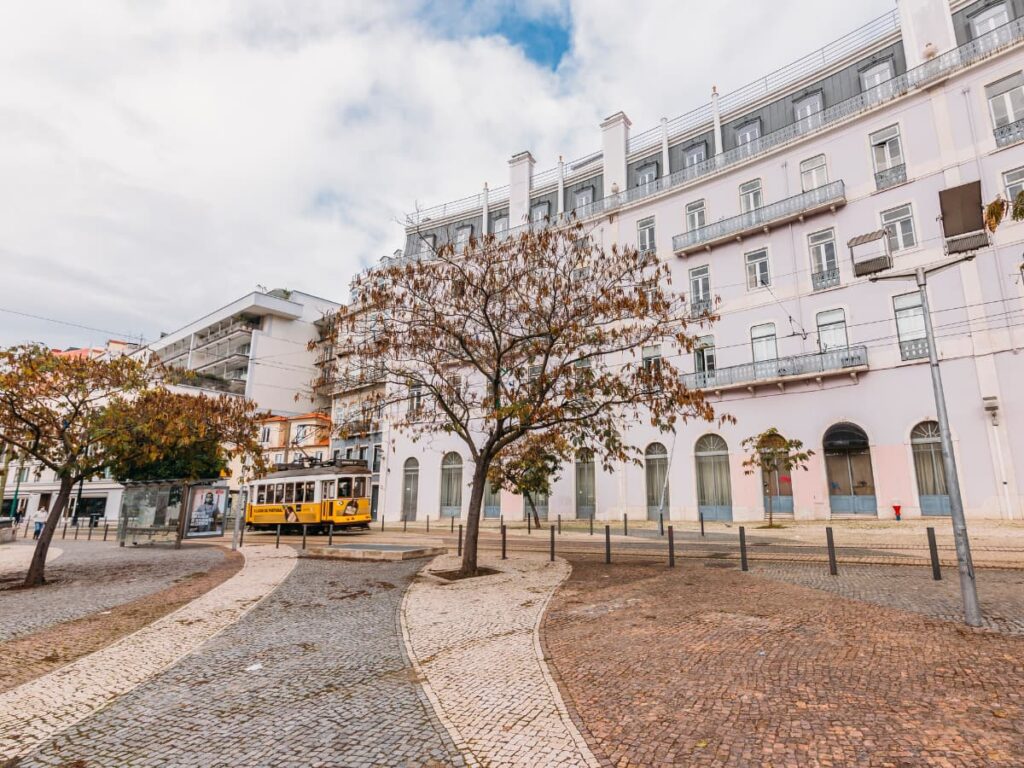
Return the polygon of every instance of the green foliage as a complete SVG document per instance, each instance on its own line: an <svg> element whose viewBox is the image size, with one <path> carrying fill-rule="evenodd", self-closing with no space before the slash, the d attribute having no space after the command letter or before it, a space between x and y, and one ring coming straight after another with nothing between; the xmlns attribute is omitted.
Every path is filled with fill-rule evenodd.
<svg viewBox="0 0 1024 768"><path fill-rule="evenodd" d="M137 456L125 457L123 462L116 463L112 468L113 475L120 481L130 480L141 481L171 479L186 479L217 478L226 468L228 463L221 444L215 440L206 439L192 444L183 444L161 448L159 458L148 460L141 459Z"/></svg>

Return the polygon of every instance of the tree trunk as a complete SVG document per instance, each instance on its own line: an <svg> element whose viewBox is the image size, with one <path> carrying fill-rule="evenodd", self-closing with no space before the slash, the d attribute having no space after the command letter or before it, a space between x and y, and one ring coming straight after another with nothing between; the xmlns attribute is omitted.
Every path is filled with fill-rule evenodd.
<svg viewBox="0 0 1024 768"><path fill-rule="evenodd" d="M538 529L542 528L538 512L531 494L524 490L524 496L528 503L531 510L535 527Z"/></svg>
<svg viewBox="0 0 1024 768"><path fill-rule="evenodd" d="M75 480L70 477L62 476L58 493L38 539L29 569L24 582L24 587L32 587L39 586L45 583L45 566L49 546L61 516L68 503Z"/></svg>
<svg viewBox="0 0 1024 768"><path fill-rule="evenodd" d="M477 556L479 532L479 525L482 501L487 480L487 471L489 467L489 461L482 460L476 464L473 475L470 500L467 516L466 536L463 545L463 556L460 576L475 576L477 572Z"/></svg>

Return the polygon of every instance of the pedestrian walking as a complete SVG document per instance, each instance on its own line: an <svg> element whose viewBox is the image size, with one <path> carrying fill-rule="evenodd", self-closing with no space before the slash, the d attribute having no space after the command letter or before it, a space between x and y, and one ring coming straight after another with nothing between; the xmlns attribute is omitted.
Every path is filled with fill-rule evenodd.
<svg viewBox="0 0 1024 768"><path fill-rule="evenodd" d="M34 514L32 520L34 524L34 528L33 539L38 539L41 533L48 516L48 511L46 507L41 505Z"/></svg>

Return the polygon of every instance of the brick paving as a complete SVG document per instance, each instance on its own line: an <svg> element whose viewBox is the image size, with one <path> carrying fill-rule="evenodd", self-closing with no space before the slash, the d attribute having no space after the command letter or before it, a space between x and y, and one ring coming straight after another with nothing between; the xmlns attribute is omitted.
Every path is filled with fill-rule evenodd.
<svg viewBox="0 0 1024 768"><path fill-rule="evenodd" d="M447 583L435 578L421 578L412 585L403 607L403 627L414 664L425 679L424 684L439 717L470 764L498 768L502 766L592 766L598 765L572 722L540 652L537 625L550 596L568 574L569 566L563 561L549 563L544 560L516 558L505 561L484 559L480 565L502 569L498 574ZM457 568L458 558L443 556L431 564L431 571Z"/></svg>
<svg viewBox="0 0 1024 768"><path fill-rule="evenodd" d="M173 613L102 650L77 660L55 671L0 694L0 759L12 759L25 755L42 742L74 726L173 664L243 616L285 578L294 566L296 553L290 549L276 550L269 547L253 547L246 550L246 561L243 570L221 585ZM145 710L140 710L135 717L145 718Z"/></svg>
<svg viewBox="0 0 1024 768"><path fill-rule="evenodd" d="M338 766L343 768L464 766L431 709L405 657L398 622L398 611L404 589L424 562L358 563L301 558L287 580L250 613L180 662L91 717L51 739L19 763L19 768L42 766L78 766L82 768L158 766L217 768L231 766Z"/></svg>
<svg viewBox="0 0 1024 768"><path fill-rule="evenodd" d="M166 589L178 580L210 569L224 560L223 550L213 546L186 546L178 550L167 547L119 547L113 542L58 540L55 544L62 552L57 559L48 558L46 585L29 590L18 589L31 555L33 540L27 539L4 545L3 549L14 548L4 559L9 563L24 563L0 572L0 642L38 631L46 627L106 610Z"/></svg>
<svg viewBox="0 0 1024 768"><path fill-rule="evenodd" d="M941 581L933 580L930 567L904 567L849 565L841 564L835 577L829 575L826 567L797 563L759 563L751 564L751 573L771 579L827 591L847 597L955 622L962 621L963 614L958 570L954 567L943 568ZM983 626L996 631L1024 635L1024 571L985 569L976 571L977 588L984 616Z"/></svg>
<svg viewBox="0 0 1024 768"><path fill-rule="evenodd" d="M980 630L739 571L691 561L672 571L661 565L605 564L575 560L572 575L553 599L543 627L544 647L572 711L597 758L606 766L733 765L740 766L1016 766L1024 764L1024 638Z"/></svg>

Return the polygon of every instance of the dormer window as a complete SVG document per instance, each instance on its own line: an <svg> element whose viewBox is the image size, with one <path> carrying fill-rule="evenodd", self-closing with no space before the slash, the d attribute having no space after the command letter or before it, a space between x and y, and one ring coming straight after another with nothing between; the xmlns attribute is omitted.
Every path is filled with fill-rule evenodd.
<svg viewBox="0 0 1024 768"><path fill-rule="evenodd" d="M637 170L637 186L642 186L654 182L658 177L658 163L648 163Z"/></svg>
<svg viewBox="0 0 1024 768"><path fill-rule="evenodd" d="M433 252L436 241L436 235L430 234L432 235L420 235L418 253L426 253Z"/></svg>
<svg viewBox="0 0 1024 768"><path fill-rule="evenodd" d="M550 203L546 201L534 204L531 209L530 219L532 223L542 223L548 219L550 211Z"/></svg>
<svg viewBox="0 0 1024 768"><path fill-rule="evenodd" d="M507 216L501 216L493 220L493 233L496 235L501 235L508 232L509 226L509 221Z"/></svg>
<svg viewBox="0 0 1024 768"><path fill-rule="evenodd" d="M860 76L862 91L867 91L884 83L892 79L894 75L891 60L887 59L886 60L875 64L866 69L861 72Z"/></svg>
<svg viewBox="0 0 1024 768"><path fill-rule="evenodd" d="M574 197L574 209L580 209L593 203L594 197L594 186L587 186L576 191Z"/></svg>
<svg viewBox="0 0 1024 768"><path fill-rule="evenodd" d="M760 138L761 134L761 129L760 120L753 120L738 127L735 134L736 138L736 142L739 147L750 143Z"/></svg>
<svg viewBox="0 0 1024 768"><path fill-rule="evenodd" d="M706 145L704 142L688 147L684 152L684 167L689 168L705 161L707 156Z"/></svg>
<svg viewBox="0 0 1024 768"><path fill-rule="evenodd" d="M794 103L794 117L796 121L805 120L822 111L823 109L823 97L821 92L816 92L803 97Z"/></svg>
<svg viewBox="0 0 1024 768"><path fill-rule="evenodd" d="M472 236L473 230L472 225L466 225L457 227L455 243L457 252L463 251L469 243Z"/></svg>
<svg viewBox="0 0 1024 768"><path fill-rule="evenodd" d="M977 38L1002 26L1010 22L1006 4L1000 3L983 10L970 18L970 23L972 38Z"/></svg>

